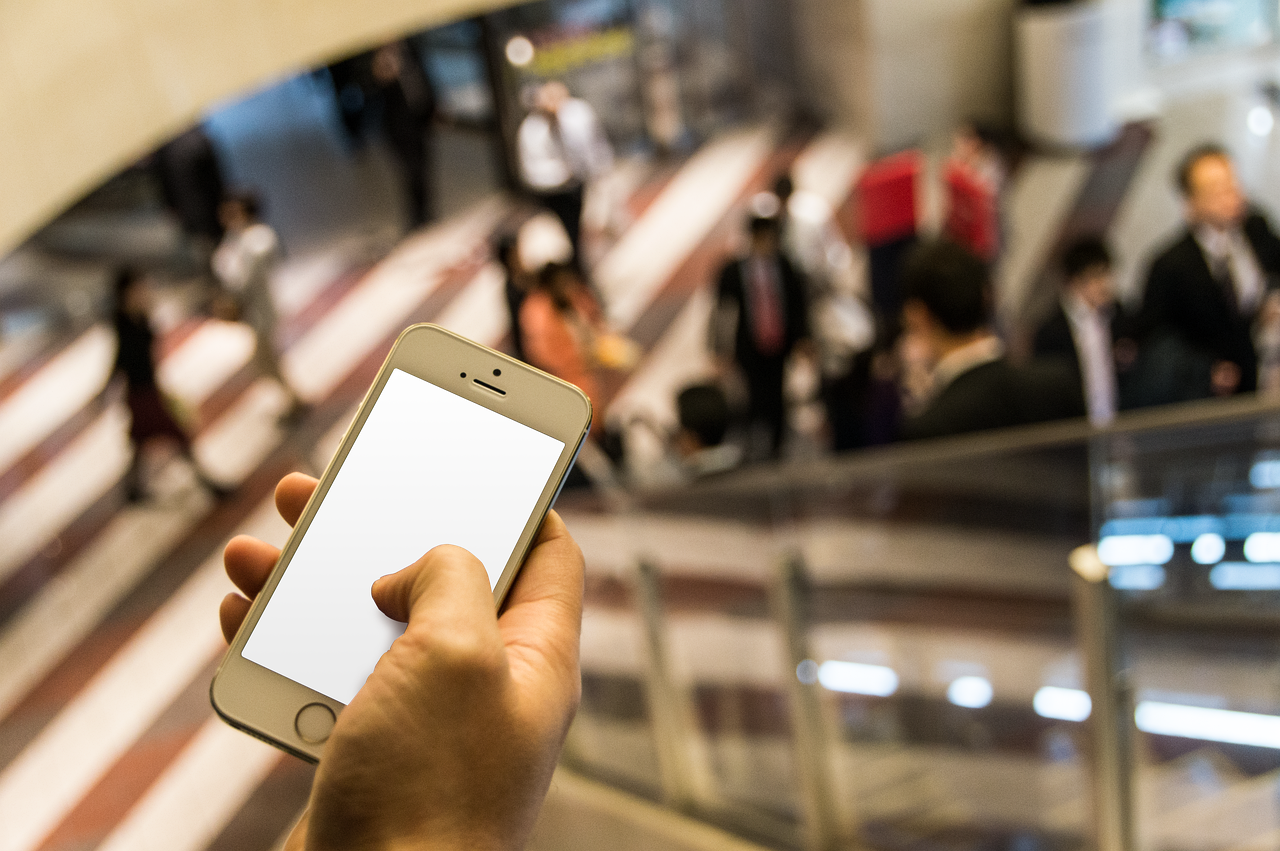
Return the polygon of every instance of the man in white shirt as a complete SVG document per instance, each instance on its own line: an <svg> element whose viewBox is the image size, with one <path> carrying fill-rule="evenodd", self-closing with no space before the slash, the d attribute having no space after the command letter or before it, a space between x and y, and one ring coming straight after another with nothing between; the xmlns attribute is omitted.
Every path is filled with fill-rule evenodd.
<svg viewBox="0 0 1280 851"><path fill-rule="evenodd" d="M1064 252L1061 263L1064 281L1058 308L1035 334L1034 353L1037 358L1054 358L1070 364L1081 385L1090 422L1096 426L1108 425L1115 417L1118 407L1118 390L1113 323L1116 311L1112 273L1112 257L1106 245L1097 237L1086 237L1075 242Z"/></svg>
<svg viewBox="0 0 1280 851"><path fill-rule="evenodd" d="M612 168L612 151L595 112L587 102L571 96L566 86L557 80L543 84L536 92L533 111L522 121L517 134L517 151L522 179L538 199L559 218L568 236L574 252L575 261L581 268L580 243L583 198L586 185Z"/></svg>
<svg viewBox="0 0 1280 851"><path fill-rule="evenodd" d="M253 194L231 195L221 203L219 213L226 234L212 256L212 266L222 286L234 301L238 320L250 326L255 333L256 343L253 364L260 374L275 379L291 396L293 401L287 415L295 416L301 412L301 403L283 374L275 340L277 313L271 287L271 278L280 260L281 250L279 238L274 230L259 218L259 205Z"/></svg>

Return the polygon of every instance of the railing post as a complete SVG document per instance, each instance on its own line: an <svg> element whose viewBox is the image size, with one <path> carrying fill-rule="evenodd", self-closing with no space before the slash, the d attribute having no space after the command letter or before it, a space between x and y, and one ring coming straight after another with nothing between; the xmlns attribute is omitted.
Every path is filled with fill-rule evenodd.
<svg viewBox="0 0 1280 851"><path fill-rule="evenodd" d="M828 851L837 847L839 828L831 779L830 752L827 743L816 684L802 682L796 673L801 664L811 660L808 644L804 606L804 571L799 555L792 555L779 560L777 573L770 590L770 604L775 621L783 632L788 668L783 673L789 703L798 787L804 830L804 847L809 851Z"/></svg>
<svg viewBox="0 0 1280 851"><path fill-rule="evenodd" d="M1093 747L1094 815L1097 848L1101 851L1134 851L1132 746L1134 722L1132 693L1121 663L1116 597L1109 580L1109 568L1101 562L1095 546L1084 546L1072 552L1070 563L1075 575L1073 582L1074 617L1077 640L1084 663L1086 683L1092 703L1090 726Z"/></svg>
<svg viewBox="0 0 1280 851"><path fill-rule="evenodd" d="M646 658L646 690L659 764L664 802L672 808L686 812L692 811L697 803L699 789L702 785L690 752L695 737L686 698L675 683L671 670L659 571L652 563L642 560L636 564L635 577L636 599L644 630Z"/></svg>

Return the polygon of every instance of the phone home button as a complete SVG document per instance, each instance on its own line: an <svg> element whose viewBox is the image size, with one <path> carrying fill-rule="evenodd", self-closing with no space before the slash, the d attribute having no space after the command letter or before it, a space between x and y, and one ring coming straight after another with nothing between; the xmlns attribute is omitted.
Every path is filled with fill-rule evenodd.
<svg viewBox="0 0 1280 851"><path fill-rule="evenodd" d="M329 737L336 719L335 715L329 707L321 703L312 703L302 708L298 713L295 719L295 729L301 739L310 744L321 744Z"/></svg>

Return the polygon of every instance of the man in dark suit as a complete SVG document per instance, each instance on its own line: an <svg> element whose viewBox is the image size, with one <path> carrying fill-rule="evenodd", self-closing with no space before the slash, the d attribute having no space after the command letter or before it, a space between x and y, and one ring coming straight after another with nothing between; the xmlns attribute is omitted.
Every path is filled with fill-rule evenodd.
<svg viewBox="0 0 1280 851"><path fill-rule="evenodd" d="M156 160L161 186L166 204L175 214L185 234L195 239L203 252L210 253L224 235L218 212L219 205L226 193L220 162L212 141L202 125L196 124L167 143L157 151Z"/></svg>
<svg viewBox="0 0 1280 851"><path fill-rule="evenodd" d="M788 358L800 345L807 347L810 334L806 284L800 274L781 253L781 231L779 221L773 217L754 216L749 222L750 246L747 256L732 260L723 267L717 284L717 307L713 317L713 344L717 354L736 363L744 376L748 389L748 421L751 428L762 425L767 429L771 456L778 457L785 439L784 373Z"/></svg>
<svg viewBox="0 0 1280 851"><path fill-rule="evenodd" d="M1237 180L1230 157L1221 146L1205 145L1190 151L1177 171L1177 184L1185 202L1188 229L1153 261L1147 280L1141 324L1148 340L1173 340L1189 356L1207 365L1207 375L1197 383L1208 391L1196 395L1228 395L1256 390L1258 361L1253 342L1253 326L1276 274L1280 273L1280 242L1263 216L1250 208Z"/></svg>
<svg viewBox="0 0 1280 851"><path fill-rule="evenodd" d="M1112 257L1105 243L1099 237L1089 236L1072 243L1062 255L1061 266L1063 281L1061 296L1052 314L1037 330L1032 344L1035 359L1056 361L1069 366L1073 378L1081 387L1091 423L1104 426L1113 420L1119 406L1118 351L1123 357L1125 367L1131 365L1134 353L1132 341L1118 337L1121 313L1115 299L1112 271Z"/></svg>
<svg viewBox="0 0 1280 851"><path fill-rule="evenodd" d="M411 229L427 223L433 215L433 143L431 133L435 110L435 97L429 80L411 47L402 41L380 47L374 54L371 65L375 86L372 97L379 104L382 128L387 142L400 168L407 197L408 224Z"/></svg>
<svg viewBox="0 0 1280 851"><path fill-rule="evenodd" d="M959 245L944 239L921 244L909 258L903 273L903 325L910 344L923 353L932 365L932 389L922 410L906 419L901 433L904 439L938 437L1082 415L1084 402L1067 366L1050 362L1019 369L1006 360L1004 346L991 329L989 272L985 263Z"/></svg>

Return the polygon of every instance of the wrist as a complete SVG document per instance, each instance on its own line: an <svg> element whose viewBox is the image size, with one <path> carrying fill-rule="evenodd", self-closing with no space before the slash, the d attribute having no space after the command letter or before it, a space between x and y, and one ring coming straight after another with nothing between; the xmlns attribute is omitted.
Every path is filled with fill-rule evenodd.
<svg viewBox="0 0 1280 851"><path fill-rule="evenodd" d="M479 833L453 833L447 836L424 829L420 834L434 834L429 836L419 835L380 838L352 844L345 841L336 846L320 841L308 842L305 819L293 832L283 851L519 851L523 846L519 843L504 843Z"/></svg>
<svg viewBox="0 0 1280 851"><path fill-rule="evenodd" d="M448 837L423 838L417 837L390 840L370 845L366 851L519 851L520 845L508 845L493 841L489 837L469 835L456 835Z"/></svg>

